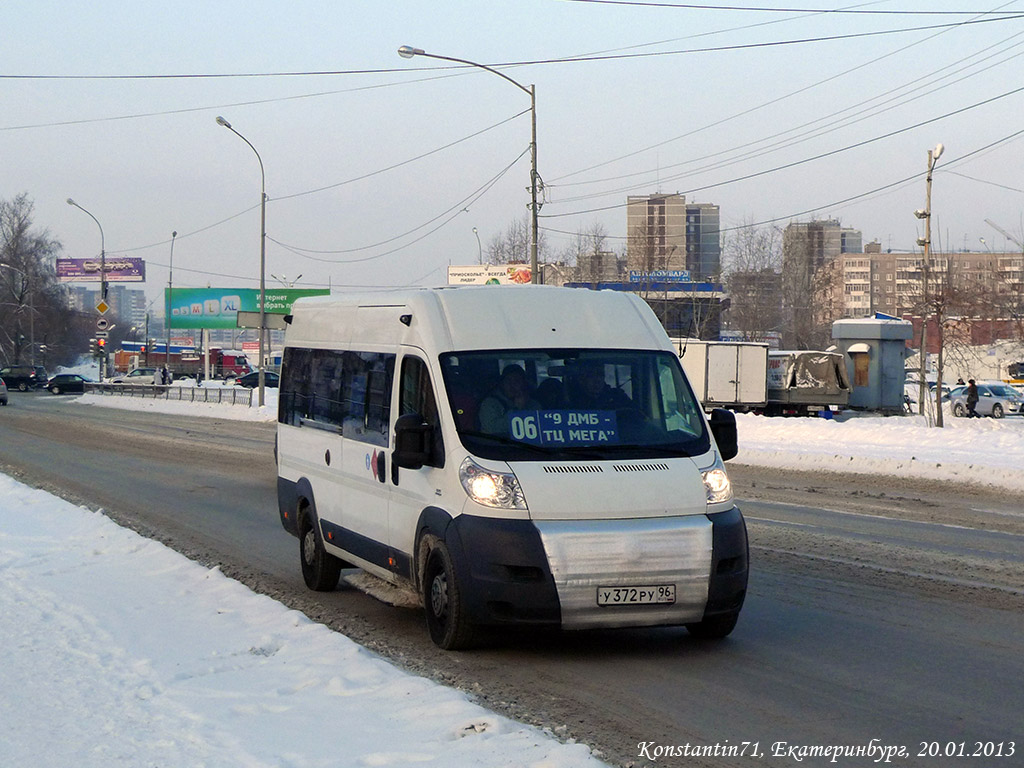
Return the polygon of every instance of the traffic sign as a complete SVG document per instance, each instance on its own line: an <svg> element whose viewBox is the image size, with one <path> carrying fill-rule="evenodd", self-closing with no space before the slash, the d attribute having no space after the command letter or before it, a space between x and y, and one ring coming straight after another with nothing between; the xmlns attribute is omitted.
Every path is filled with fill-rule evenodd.
<svg viewBox="0 0 1024 768"><path fill-rule="evenodd" d="M103 331L108 328L109 322L105 317L99 317L96 322L96 326L98 330Z"/></svg>
<svg viewBox="0 0 1024 768"><path fill-rule="evenodd" d="M102 315L106 313L109 309L109 306L102 298L96 306L97 311Z"/></svg>
<svg viewBox="0 0 1024 768"><path fill-rule="evenodd" d="M98 338L104 339L108 338L109 334L107 331L98 331L95 333L95 337Z"/></svg>

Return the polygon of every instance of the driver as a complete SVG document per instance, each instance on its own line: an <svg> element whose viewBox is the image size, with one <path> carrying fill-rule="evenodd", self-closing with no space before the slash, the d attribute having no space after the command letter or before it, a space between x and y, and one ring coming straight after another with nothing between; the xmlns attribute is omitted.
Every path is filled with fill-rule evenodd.
<svg viewBox="0 0 1024 768"><path fill-rule="evenodd" d="M580 365L576 373L575 390L571 400L573 407L580 409L605 410L615 410L632 407L632 400L620 389L611 387L605 382L604 366L600 363L588 362Z"/></svg>

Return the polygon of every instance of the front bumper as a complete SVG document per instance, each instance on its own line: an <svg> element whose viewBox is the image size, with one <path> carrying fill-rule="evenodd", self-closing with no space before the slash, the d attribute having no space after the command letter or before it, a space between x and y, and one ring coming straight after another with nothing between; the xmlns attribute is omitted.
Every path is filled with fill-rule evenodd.
<svg viewBox="0 0 1024 768"><path fill-rule="evenodd" d="M743 605L748 578L748 550L745 524L738 507L725 512L670 518L569 521L498 520L464 515L454 519L448 533L449 545L455 544L468 576L464 591L471 622L485 625L538 624L574 629L688 624L714 615L736 611ZM598 606L597 587L647 586L674 583L677 597L673 604Z"/></svg>

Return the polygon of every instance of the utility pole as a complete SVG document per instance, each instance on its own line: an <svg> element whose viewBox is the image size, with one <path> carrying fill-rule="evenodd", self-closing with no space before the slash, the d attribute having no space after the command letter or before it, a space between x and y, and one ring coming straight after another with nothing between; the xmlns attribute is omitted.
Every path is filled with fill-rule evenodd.
<svg viewBox="0 0 1024 768"><path fill-rule="evenodd" d="M922 268L923 281L922 288L922 324L920 358L919 406L921 413L925 413L925 405L929 391L926 378L927 368L927 343L930 302L929 293L931 241L931 198L932 178L935 165L944 150L943 144L939 143L934 150L929 149L927 155L926 198L926 208L915 211L915 216L925 221L925 236L917 240L918 245L923 246L924 252ZM937 426L942 427L941 394L941 380L937 380L936 386Z"/></svg>

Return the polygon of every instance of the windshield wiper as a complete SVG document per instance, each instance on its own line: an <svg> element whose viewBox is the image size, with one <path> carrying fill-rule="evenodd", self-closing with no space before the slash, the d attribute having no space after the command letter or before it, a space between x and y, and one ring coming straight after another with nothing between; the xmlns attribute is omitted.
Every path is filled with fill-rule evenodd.
<svg viewBox="0 0 1024 768"><path fill-rule="evenodd" d="M548 455L560 452L565 449L552 447L540 446L525 442L518 441L513 438L503 435L470 430L459 430L459 436L477 438L490 440L505 445L514 446L518 448L524 448Z"/></svg>

